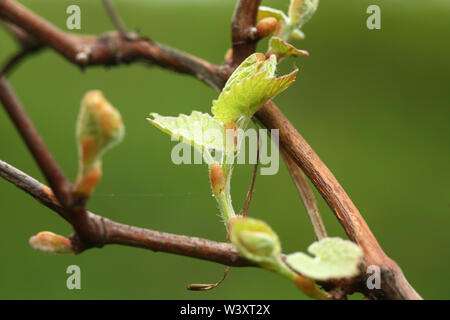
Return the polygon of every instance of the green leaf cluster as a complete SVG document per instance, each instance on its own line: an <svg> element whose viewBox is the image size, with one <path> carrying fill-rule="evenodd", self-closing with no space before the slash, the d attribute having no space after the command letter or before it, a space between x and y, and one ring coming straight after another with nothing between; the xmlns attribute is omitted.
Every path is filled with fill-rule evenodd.
<svg viewBox="0 0 450 320"><path fill-rule="evenodd" d="M189 115L182 114L177 117L166 117L152 112L148 121L159 129L175 138L193 146L204 155L209 167L210 182L213 193L227 228L229 239L242 256L264 268L280 274L290 279L309 296L322 299L329 299L329 294L320 290L314 281L356 276L359 271L358 267L363 255L361 250L355 243L337 238L327 238L312 244L307 251L315 257L299 252L283 257L279 238L269 225L263 221L235 214L231 201L230 182L233 166L228 164L229 157L235 157L239 151L239 142L232 139L233 147L229 148L228 130L235 132L240 129L246 130L253 116L264 104L291 85L295 80L298 70L279 77L275 74L278 62L285 57L292 56L309 55L306 51L298 50L286 41L292 37L303 37L300 28L313 16L318 4L318 0L291 0L288 17L281 11L266 7L259 7L258 20L273 16L279 23L275 36L271 38L267 55L256 53L251 55L240 64L229 78L217 99L212 101L211 114L194 111ZM222 157L219 163L211 158L211 149L221 153Z"/></svg>
<svg viewBox="0 0 450 320"><path fill-rule="evenodd" d="M212 102L213 105L211 109L213 116L195 111L188 115L181 114L177 117L168 117L153 113L149 119L150 123L169 135L189 144L206 154L207 163L212 164L209 150L223 151L227 148L226 144L226 129L246 129L254 113L268 101L284 90L294 82L298 69L288 74L277 78L275 74L278 59L272 54L268 59L262 53L256 53L249 56L233 73L228 80L218 98ZM221 163L225 162L223 158ZM235 148L231 149L236 152Z"/></svg>
<svg viewBox="0 0 450 320"><path fill-rule="evenodd" d="M228 123L232 121L240 120L244 123L248 123L256 111L268 101L291 85L295 80L298 69L286 75L277 78L275 74L277 63L276 55L271 55L267 60L262 53L255 53L247 58L235 71L229 79L217 100L213 101L212 113L216 119L224 123Z"/></svg>

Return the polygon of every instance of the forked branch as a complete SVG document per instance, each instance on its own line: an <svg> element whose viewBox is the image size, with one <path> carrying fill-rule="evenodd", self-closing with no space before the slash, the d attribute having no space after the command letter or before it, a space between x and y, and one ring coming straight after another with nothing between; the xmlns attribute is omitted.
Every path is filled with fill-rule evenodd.
<svg viewBox="0 0 450 320"><path fill-rule="evenodd" d="M256 43L251 36L251 29L255 24L257 9L261 1L242 0L238 2L233 19L232 30L233 55L231 68L221 68L203 60L148 40L127 41L116 32L106 34L100 37L71 35L60 30L13 0L1 0L0 5L0 16L20 28L44 44L56 50L71 62L83 67L91 65L108 65L138 61L150 62L173 71L192 75L218 90L222 87L232 71L243 59L254 51ZM361 268L362 274L357 287L372 298L399 299L422 299L409 284L397 264L384 253L370 229L349 197L334 176L310 146L273 102L268 102L255 116L269 129L275 128L280 130L280 138L281 146L296 165L300 167L313 183L341 223L350 239L358 243L365 253L365 259ZM369 265L375 265L381 268L381 290L368 290L364 284L368 275L365 272ZM132 237L123 230L119 232L112 227L114 239L121 239L122 243L137 246L147 246L145 237L140 238ZM190 246L166 251L202 258L206 257L195 248ZM16 177L12 181L21 186L22 181ZM349 289L348 293L355 289L355 286L341 286ZM191 245L202 245L194 241ZM109 221L99 217L100 221ZM55 204L50 205L57 209ZM150 242L157 241L153 238ZM159 234L163 239L164 235Z"/></svg>
<svg viewBox="0 0 450 320"><path fill-rule="evenodd" d="M112 244L117 244L148 249L154 251L161 251L215 262L234 267L255 266L253 263L240 256L234 246L228 243L215 242L210 240L167 233L135 227L118 223L90 212L88 212L89 217L97 224L102 226L102 231L103 245ZM67 215L66 209L61 206L49 188L38 181L12 166L4 161L0 160L0 176L18 187L52 210L63 216ZM73 244L78 253L90 248L84 244L79 242L77 238L73 238Z"/></svg>

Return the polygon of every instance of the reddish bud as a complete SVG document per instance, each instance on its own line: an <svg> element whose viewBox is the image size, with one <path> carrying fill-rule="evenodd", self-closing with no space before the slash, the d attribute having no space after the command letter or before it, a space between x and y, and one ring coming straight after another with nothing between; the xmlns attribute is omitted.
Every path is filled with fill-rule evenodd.
<svg viewBox="0 0 450 320"><path fill-rule="evenodd" d="M278 23L277 19L273 17L267 17L258 22L257 26L256 24L256 30L257 28L259 38L263 38L268 36L274 32L277 29Z"/></svg>
<svg viewBox="0 0 450 320"><path fill-rule="evenodd" d="M43 231L34 236L30 238L29 243L34 249L45 252L52 253L73 253L71 242L68 238L47 231Z"/></svg>
<svg viewBox="0 0 450 320"><path fill-rule="evenodd" d="M223 171L222 166L218 163L216 161L216 163L211 166L210 166L209 170L210 178L210 182L213 193L217 196L218 195L224 191L226 186L226 178Z"/></svg>

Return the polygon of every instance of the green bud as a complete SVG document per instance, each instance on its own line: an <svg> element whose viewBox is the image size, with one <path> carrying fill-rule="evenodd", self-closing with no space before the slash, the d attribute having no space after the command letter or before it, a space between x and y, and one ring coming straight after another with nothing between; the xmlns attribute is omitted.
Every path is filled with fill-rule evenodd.
<svg viewBox="0 0 450 320"><path fill-rule="evenodd" d="M252 254L261 257L265 257L273 255L274 245L274 240L272 236L263 232L255 231L249 231L243 230L239 236L239 238L243 246Z"/></svg>
<svg viewBox="0 0 450 320"><path fill-rule="evenodd" d="M244 257L256 263L270 263L278 259L281 252L281 246L277 235L266 223L260 220L238 216L237 216L229 220L229 232L230 240Z"/></svg>
<svg viewBox="0 0 450 320"><path fill-rule="evenodd" d="M242 256L268 270L275 272L292 280L295 275L286 265L281 258L281 248L280 241L276 233L263 221L251 218L239 216L235 216L229 220L229 236L230 240Z"/></svg>

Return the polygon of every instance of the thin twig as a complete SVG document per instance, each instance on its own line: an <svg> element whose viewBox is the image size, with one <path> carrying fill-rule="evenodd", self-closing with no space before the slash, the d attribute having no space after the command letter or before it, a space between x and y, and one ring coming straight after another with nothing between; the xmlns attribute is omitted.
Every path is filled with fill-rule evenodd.
<svg viewBox="0 0 450 320"><path fill-rule="evenodd" d="M17 52L12 56L8 59L8 60L3 66L0 70L0 78L1 78L9 73L12 69L18 65L18 63L29 53L25 50L21 50Z"/></svg>
<svg viewBox="0 0 450 320"><path fill-rule="evenodd" d="M322 219L312 190L309 185L301 169L297 166L286 152L280 147L280 151L287 166L290 174L302 199L314 230L317 240L320 240L327 237L327 233Z"/></svg>
<svg viewBox="0 0 450 320"><path fill-rule="evenodd" d="M2 22L2 24L14 37L14 38L19 44L22 49L26 49L30 50L33 48L37 49L38 48L42 47L42 46L41 42L32 36L21 28L16 25L9 22L1 18L0 17L0 22Z"/></svg>
<svg viewBox="0 0 450 320"><path fill-rule="evenodd" d="M8 22L13 25L20 25L19 29L23 30L41 42L57 51L71 62L83 67L91 65L103 65L107 66L141 61L153 63L167 69L180 73L192 75L213 87L220 89L225 83L227 73L217 66L199 58L175 49L162 45L150 40L140 39L133 41L129 41L116 32L109 32L100 37L70 34L63 31L15 1L11 0L1 0L0 5L0 11Z"/></svg>
<svg viewBox="0 0 450 320"><path fill-rule="evenodd" d="M116 28L118 30L122 37L128 40L137 40L137 36L132 36L135 34L129 32L120 16L115 9L110 0L102 0L106 10L111 20L111 21Z"/></svg>
<svg viewBox="0 0 450 320"><path fill-rule="evenodd" d="M113 24L116 28L122 35L122 36L126 36L127 32L127 27L126 29L125 25L120 17L117 13L112 4L110 0L102 0L106 10Z"/></svg>
<svg viewBox="0 0 450 320"><path fill-rule="evenodd" d="M43 47L40 42L35 39L36 38L31 37L24 31L20 28L12 24L0 19L0 21L12 35L14 35L15 40L19 43L20 47L19 51L12 55L3 66L0 71L0 78L6 75L24 59L28 54L34 53L38 51Z"/></svg>
<svg viewBox="0 0 450 320"><path fill-rule="evenodd" d="M260 140L259 131L257 131L257 155L256 162L254 165L252 174L251 183L248 190L245 203L241 213L241 215L246 216L248 215L249 208L252 198L254 191L254 187L257 174L258 167L260 154L260 145L261 141Z"/></svg>
<svg viewBox="0 0 450 320"><path fill-rule="evenodd" d="M72 185L63 173L46 146L21 104L19 100L15 95L7 80L3 77L0 81L0 100L4 107L39 166L59 201L64 206L70 206L72 201L71 197Z"/></svg>
<svg viewBox="0 0 450 320"><path fill-rule="evenodd" d="M225 271L222 277L216 283L212 284L190 284L187 288L188 290L195 291L208 291L216 288L224 281L228 274L231 269L232 268L228 266L225 270Z"/></svg>

